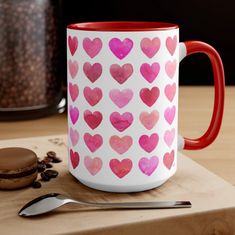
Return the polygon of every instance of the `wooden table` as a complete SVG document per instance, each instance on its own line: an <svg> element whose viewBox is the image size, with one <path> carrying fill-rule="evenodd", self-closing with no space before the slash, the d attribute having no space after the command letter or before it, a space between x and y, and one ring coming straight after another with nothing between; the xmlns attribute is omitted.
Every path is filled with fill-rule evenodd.
<svg viewBox="0 0 235 235"><path fill-rule="evenodd" d="M205 149L198 151L184 151L183 153L219 176L223 178L235 186L235 175L234 171L235 167L235 146L234 142L235 138L235 87L226 87L225 112L222 127L219 135L214 143ZM180 87L179 108L179 129L182 135L189 137L197 137L202 134L207 127L211 117L213 102L213 87L186 87ZM63 134L67 132L67 122L65 113L48 117L30 121L10 122L0 122L0 139L20 138L37 136Z"/></svg>

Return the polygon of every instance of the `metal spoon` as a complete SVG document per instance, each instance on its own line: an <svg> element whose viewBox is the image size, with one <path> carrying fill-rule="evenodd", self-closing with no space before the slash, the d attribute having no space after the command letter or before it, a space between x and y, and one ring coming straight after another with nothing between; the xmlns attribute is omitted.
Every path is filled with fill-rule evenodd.
<svg viewBox="0 0 235 235"><path fill-rule="evenodd" d="M103 203L89 202L80 200L76 200L68 197L64 195L56 193L51 193L39 197L29 202L19 211L18 215L25 217L34 216L46 213L51 211L59 207L68 203L76 203L81 205L97 207L106 208L129 209L145 209L149 208L150 209L173 208L189 208L192 206L190 201L175 201L141 202L133 202L111 203Z"/></svg>

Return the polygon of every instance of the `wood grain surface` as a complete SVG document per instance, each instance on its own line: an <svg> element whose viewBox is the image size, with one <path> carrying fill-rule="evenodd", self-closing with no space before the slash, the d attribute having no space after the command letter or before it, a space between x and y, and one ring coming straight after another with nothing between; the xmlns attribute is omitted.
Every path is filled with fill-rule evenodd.
<svg viewBox="0 0 235 235"><path fill-rule="evenodd" d="M235 159L234 155L235 151L235 120L235 87L226 87L225 107L224 118L221 130L218 137L214 143L205 149L198 151L184 151L184 154L231 183L235 185ZM197 87L186 87L180 87L179 98L179 129L182 135L193 138L203 134L208 126L212 112L213 102L213 87L208 86L208 87L203 86ZM67 125L66 114L60 114L35 120L16 122L0 122L0 139L20 138L36 136L64 134L67 130Z"/></svg>
<svg viewBox="0 0 235 235"><path fill-rule="evenodd" d="M179 160L177 173L161 187L149 191L138 193L127 193L123 194L107 193L88 188L79 183L74 177L70 175L67 169L67 144L66 136L54 136L25 139L13 139L0 142L0 147L15 146L27 147L35 151L39 157L44 157L47 151L54 150L63 159L63 163L54 164L55 169L59 171L59 176L49 182L43 182L40 189L27 188L14 191L0 191L0 224L1 234L8 235L15 234L19 235L38 234L80 234L85 235L89 234L104 235L128 235L157 234L184 235L195 234L199 235L218 234L233 235L235 230L235 188L230 184L183 155L179 154L178 158ZM164 200L190 200L192 203L192 208L183 209L151 210L108 210L68 205L46 215L32 218L22 218L17 215L18 210L27 202L32 199L39 196L51 192L63 193L75 198L93 201L110 202Z"/></svg>

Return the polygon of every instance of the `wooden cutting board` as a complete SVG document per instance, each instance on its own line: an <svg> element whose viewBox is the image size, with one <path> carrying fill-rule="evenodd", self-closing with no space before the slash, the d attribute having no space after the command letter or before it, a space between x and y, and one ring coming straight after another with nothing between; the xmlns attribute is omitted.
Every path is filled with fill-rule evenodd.
<svg viewBox="0 0 235 235"><path fill-rule="evenodd" d="M49 182L43 182L40 189L27 188L14 191L0 191L0 234L6 235L13 234L35 234L45 235L48 234L94 234L98 235L115 234L133 234L137 235L148 234L185 235L196 234L208 235L217 234L226 235L235 234L235 188L225 181L181 154L179 154L179 167L177 173L166 183L161 187L148 191L139 193L123 194L107 193L93 190L79 183L74 177L70 175L67 169L67 144L66 135L61 136L52 136L23 139L6 140L0 142L0 147L8 147L13 146L26 147L35 151L39 157L44 157L47 151L53 150L63 159L63 163L54 164L54 168L59 171L59 176ZM88 208L77 206L67 205L50 214L32 218L22 218L17 215L18 210L27 202L32 199L39 196L51 192L57 192L66 194L76 198L102 202L113 201L119 202L124 201L177 200L191 200L193 207L188 209L135 210L105 210L94 208Z"/></svg>

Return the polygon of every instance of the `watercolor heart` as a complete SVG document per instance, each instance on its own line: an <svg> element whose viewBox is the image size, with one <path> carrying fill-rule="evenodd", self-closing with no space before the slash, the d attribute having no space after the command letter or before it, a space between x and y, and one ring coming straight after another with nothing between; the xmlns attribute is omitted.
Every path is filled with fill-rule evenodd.
<svg viewBox="0 0 235 235"><path fill-rule="evenodd" d="M160 43L160 39L157 37L153 38L152 40L148 38L143 38L141 41L141 49L146 56L150 58L151 58L159 51L161 42Z"/></svg>
<svg viewBox="0 0 235 235"><path fill-rule="evenodd" d="M69 60L69 70L70 74L73 79L76 77L78 70L78 64L76 60L75 61Z"/></svg>
<svg viewBox="0 0 235 235"><path fill-rule="evenodd" d="M77 121L79 117L79 111L77 107L74 107L70 105L69 108L69 110L70 118L73 124L75 124Z"/></svg>
<svg viewBox="0 0 235 235"><path fill-rule="evenodd" d="M159 88L157 87L153 87L151 90L147 88L142 88L140 91L140 97L145 104L150 107L156 102L159 96L160 92Z"/></svg>
<svg viewBox="0 0 235 235"><path fill-rule="evenodd" d="M131 160L126 158L121 161L120 161L117 159L112 159L109 163L109 165L112 171L117 177L122 178L128 174L131 170L133 165Z"/></svg>
<svg viewBox="0 0 235 235"><path fill-rule="evenodd" d="M75 130L72 128L71 127L69 131L70 139L71 141L73 146L74 146L78 143L79 137L79 132L78 134L77 130Z"/></svg>
<svg viewBox="0 0 235 235"><path fill-rule="evenodd" d="M121 115L121 114L117 112L113 112L110 116L110 121L114 128L116 128L119 132L123 132L125 130L132 124L133 120L133 116L130 112L126 112Z"/></svg>
<svg viewBox="0 0 235 235"><path fill-rule="evenodd" d="M155 133L150 136L144 135L142 135L139 139L139 144L143 150L144 149L147 152L149 153L153 151L156 147L158 143L159 139L159 138L158 134Z"/></svg>
<svg viewBox="0 0 235 235"><path fill-rule="evenodd" d="M101 76L102 72L102 67L100 63L94 63L92 66L89 62L85 62L83 66L83 70L88 79L93 83Z"/></svg>
<svg viewBox="0 0 235 235"><path fill-rule="evenodd" d="M160 66L157 62L150 65L146 63L142 64L140 68L140 71L142 75L145 79L147 81L150 83L151 83L155 80L158 75L160 70Z"/></svg>
<svg viewBox="0 0 235 235"><path fill-rule="evenodd" d="M128 151L131 146L132 146L133 142L132 138L130 137L132 136L125 136L121 137L114 135L116 136L111 136L110 140L109 141L110 145L114 151L115 150L117 153L122 154L123 154Z"/></svg>
<svg viewBox="0 0 235 235"><path fill-rule="evenodd" d="M170 107L172 108L169 107L165 110L164 115L166 121L170 124L172 124L173 121L175 116L176 110L175 106Z"/></svg>
<svg viewBox="0 0 235 235"><path fill-rule="evenodd" d="M89 127L92 129L93 129L97 128L100 124L103 118L101 113L98 111L96 111L92 113L91 111L87 110L84 113L84 119Z"/></svg>
<svg viewBox="0 0 235 235"><path fill-rule="evenodd" d="M177 63L176 58L175 60L166 62L165 66L165 70L169 78L173 78L175 74L177 66Z"/></svg>
<svg viewBox="0 0 235 235"><path fill-rule="evenodd" d="M100 38L95 38L92 40L89 38L85 38L83 41L83 47L86 52L90 57L91 58L93 58L99 53L102 48L102 42Z"/></svg>
<svg viewBox="0 0 235 235"><path fill-rule="evenodd" d="M171 153L167 153L169 152L165 153L165 154L163 158L163 162L166 167L170 170L173 164L174 160L174 150L172 150Z"/></svg>
<svg viewBox="0 0 235 235"><path fill-rule="evenodd" d="M157 110L155 110L150 113L146 112L141 112L140 116L139 117L140 122L141 122L146 129L150 130L155 126L159 119L159 114Z"/></svg>
<svg viewBox="0 0 235 235"><path fill-rule="evenodd" d="M172 102L173 98L174 99L176 92L176 83L171 84L173 85L168 84L168 86L167 84L164 91L166 96L168 100Z"/></svg>
<svg viewBox="0 0 235 235"><path fill-rule="evenodd" d="M170 54L173 56L174 53L177 45L177 37L176 34L173 38L171 37L167 37L166 44L166 46Z"/></svg>
<svg viewBox="0 0 235 235"><path fill-rule="evenodd" d="M70 160L72 164L73 169L74 169L78 166L80 161L80 157L78 153L77 152L73 152L72 148L71 150L70 148Z"/></svg>
<svg viewBox="0 0 235 235"><path fill-rule="evenodd" d="M69 36L68 39L68 43L70 51L72 56L74 55L78 47L78 40L76 36L73 37Z"/></svg>
<svg viewBox="0 0 235 235"><path fill-rule="evenodd" d="M174 140L175 136L175 129L173 128L170 130L165 131L164 136L164 140L165 142L168 146L169 148L171 146Z"/></svg>
<svg viewBox="0 0 235 235"><path fill-rule="evenodd" d="M128 55L131 50L133 46L133 41L131 39L127 38L126 38L122 41L118 38L114 38L109 41L109 47L112 52L116 57L120 59L120 60L124 58Z"/></svg>
<svg viewBox="0 0 235 235"><path fill-rule="evenodd" d="M96 134L93 136L88 133L85 133L84 136L84 141L89 149L92 153L94 152L101 147L103 143L103 139L101 135L97 134Z"/></svg>
<svg viewBox="0 0 235 235"><path fill-rule="evenodd" d="M102 95L102 91L101 89L97 87L92 89L93 88L87 87L85 87L83 91L84 96L87 102L92 106L94 106L99 103L99 102L102 98L103 94Z"/></svg>
<svg viewBox="0 0 235 235"><path fill-rule="evenodd" d="M133 66L130 64L125 64L121 66L117 64L112 64L110 67L110 73L115 80L120 84L122 84L132 75L133 71Z"/></svg>
<svg viewBox="0 0 235 235"><path fill-rule="evenodd" d="M84 160L84 164L86 168L90 173L90 174L94 176L95 175L101 170L103 163L101 159L97 157L96 157L92 159L91 157L87 156L86 156Z"/></svg>
<svg viewBox="0 0 235 235"><path fill-rule="evenodd" d="M69 83L69 93L71 98L73 102L76 100L79 94L79 89L77 85L75 84Z"/></svg>
<svg viewBox="0 0 235 235"><path fill-rule="evenodd" d="M133 96L133 93L131 89L125 89L121 91L117 89L113 89L109 92L109 96L110 98L113 102L115 104L120 108L124 107L125 106L129 103Z"/></svg>
<svg viewBox="0 0 235 235"><path fill-rule="evenodd" d="M154 156L149 159L145 157L141 158L138 164L140 169L145 175L150 176L156 169L158 165L159 161L158 157Z"/></svg>

